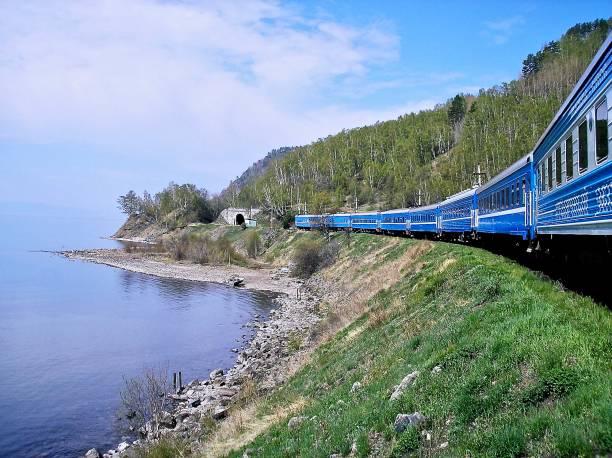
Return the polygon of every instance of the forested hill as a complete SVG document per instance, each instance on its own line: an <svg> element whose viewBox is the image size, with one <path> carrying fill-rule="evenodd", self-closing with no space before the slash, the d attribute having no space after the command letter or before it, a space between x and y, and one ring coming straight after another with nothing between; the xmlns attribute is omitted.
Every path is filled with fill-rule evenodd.
<svg viewBox="0 0 612 458"><path fill-rule="evenodd" d="M261 206L279 216L308 204L308 212L330 211L353 208L356 201L361 208L384 209L416 205L420 192L423 204L434 202L472 185L477 164L490 178L530 151L587 66L612 27L612 19L602 19L572 27L559 39L546 44L541 50L525 58L520 78L480 92L475 96L460 94L444 104L417 114L406 114L395 120L380 122L370 126L347 130L290 151L266 165L264 174L242 185L234 200L236 204Z"/></svg>
<svg viewBox="0 0 612 458"><path fill-rule="evenodd" d="M230 205L235 206L235 200L243 188L252 184L265 173L272 162L283 158L285 155L294 150L294 147L281 147L272 150L263 158L255 162L238 177L234 180L220 193L220 197L225 201L229 202Z"/></svg>

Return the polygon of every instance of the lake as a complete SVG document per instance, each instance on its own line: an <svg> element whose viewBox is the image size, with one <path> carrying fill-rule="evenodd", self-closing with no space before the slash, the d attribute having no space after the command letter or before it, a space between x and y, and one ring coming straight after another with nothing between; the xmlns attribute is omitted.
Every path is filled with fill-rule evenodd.
<svg viewBox="0 0 612 458"><path fill-rule="evenodd" d="M145 368L167 367L170 372L182 370L184 383L196 378L205 378L212 369L232 367L236 357L231 348L239 346L249 331L240 327L256 315L267 316L272 304L270 295L218 285L159 278L79 261L71 261L56 255L33 250L53 250L120 246L118 242L103 240L100 236L111 234L121 221L91 217L74 218L59 216L0 213L0 413L0 456L23 457L43 456L50 457L79 456L93 446L102 452L115 447L122 438L115 430L113 421L124 377L138 376Z"/></svg>

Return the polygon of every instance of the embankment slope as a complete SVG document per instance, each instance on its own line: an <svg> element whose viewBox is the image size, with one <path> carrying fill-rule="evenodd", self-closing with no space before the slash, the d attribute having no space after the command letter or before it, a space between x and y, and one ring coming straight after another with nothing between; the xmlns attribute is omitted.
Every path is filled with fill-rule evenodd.
<svg viewBox="0 0 612 458"><path fill-rule="evenodd" d="M337 235L333 236L342 246L338 262L319 274L322 282L337 286L327 292L327 326L319 329L324 343L313 352L283 387L261 399L236 409L224 425L207 438L199 455L206 456L322 456L404 456L412 454L430 456L587 456L612 453L612 316L610 311L504 258L476 248L363 234ZM397 415L421 412L426 421L401 433L393 427ZM407 374L418 371L418 375L396 400L390 400L391 393Z"/></svg>

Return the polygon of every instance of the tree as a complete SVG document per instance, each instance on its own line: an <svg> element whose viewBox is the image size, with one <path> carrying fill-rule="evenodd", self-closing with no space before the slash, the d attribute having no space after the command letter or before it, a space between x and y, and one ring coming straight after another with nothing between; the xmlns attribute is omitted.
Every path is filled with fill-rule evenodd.
<svg viewBox="0 0 612 458"><path fill-rule="evenodd" d="M453 127L462 121L466 113L466 101L464 96L458 93L452 100L450 107L448 111L448 117L450 122Z"/></svg>
<svg viewBox="0 0 612 458"><path fill-rule="evenodd" d="M130 190L126 195L120 196L117 200L118 204L118 208L122 210L122 212L130 216L136 215L141 212L142 204L141 200L133 190Z"/></svg>

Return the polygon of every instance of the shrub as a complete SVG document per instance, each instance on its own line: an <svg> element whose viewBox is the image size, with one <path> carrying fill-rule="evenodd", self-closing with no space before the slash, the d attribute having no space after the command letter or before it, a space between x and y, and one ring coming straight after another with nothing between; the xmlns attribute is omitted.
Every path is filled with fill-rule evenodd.
<svg viewBox="0 0 612 458"><path fill-rule="evenodd" d="M401 457L410 452L417 450L420 446L420 442L421 438L419 430L413 427L406 430L405 432L401 433L397 441L394 445L391 452L391 457Z"/></svg>
<svg viewBox="0 0 612 458"><path fill-rule="evenodd" d="M296 247L293 256L293 260L295 264L293 272L297 277L308 278L318 270L333 263L337 257L339 250L339 245L334 241L326 243L321 241L309 240L302 240Z"/></svg>
<svg viewBox="0 0 612 458"><path fill-rule="evenodd" d="M176 236L170 237L164 240L163 244L165 248L173 259L177 260L181 260L186 258L189 245L189 238L187 232L182 232Z"/></svg>
<svg viewBox="0 0 612 458"><path fill-rule="evenodd" d="M167 369L163 368L156 369L146 368L140 377L128 378L124 376L124 385L120 392L121 403L117 415L119 431L128 432L138 431L145 426L148 422L152 422L153 433L157 433L158 427L157 421L169 406L170 402L166 395L169 390Z"/></svg>
<svg viewBox="0 0 612 458"><path fill-rule="evenodd" d="M247 235L246 244L246 248L248 256L252 258L256 258L259 253L261 249L261 240L258 231L252 231Z"/></svg>
<svg viewBox="0 0 612 458"><path fill-rule="evenodd" d="M230 262L242 261L242 257L236 252L232 244L227 238L223 237L216 239L211 238L209 234L189 234L186 232L182 232L176 236L167 238L164 242L164 247L172 258L176 260L188 259L188 260L202 264L207 264L214 263L218 264Z"/></svg>
<svg viewBox="0 0 612 458"><path fill-rule="evenodd" d="M280 219L281 224L284 229L289 229L294 223L295 217L297 213L293 211L290 210L283 214L281 218Z"/></svg>

